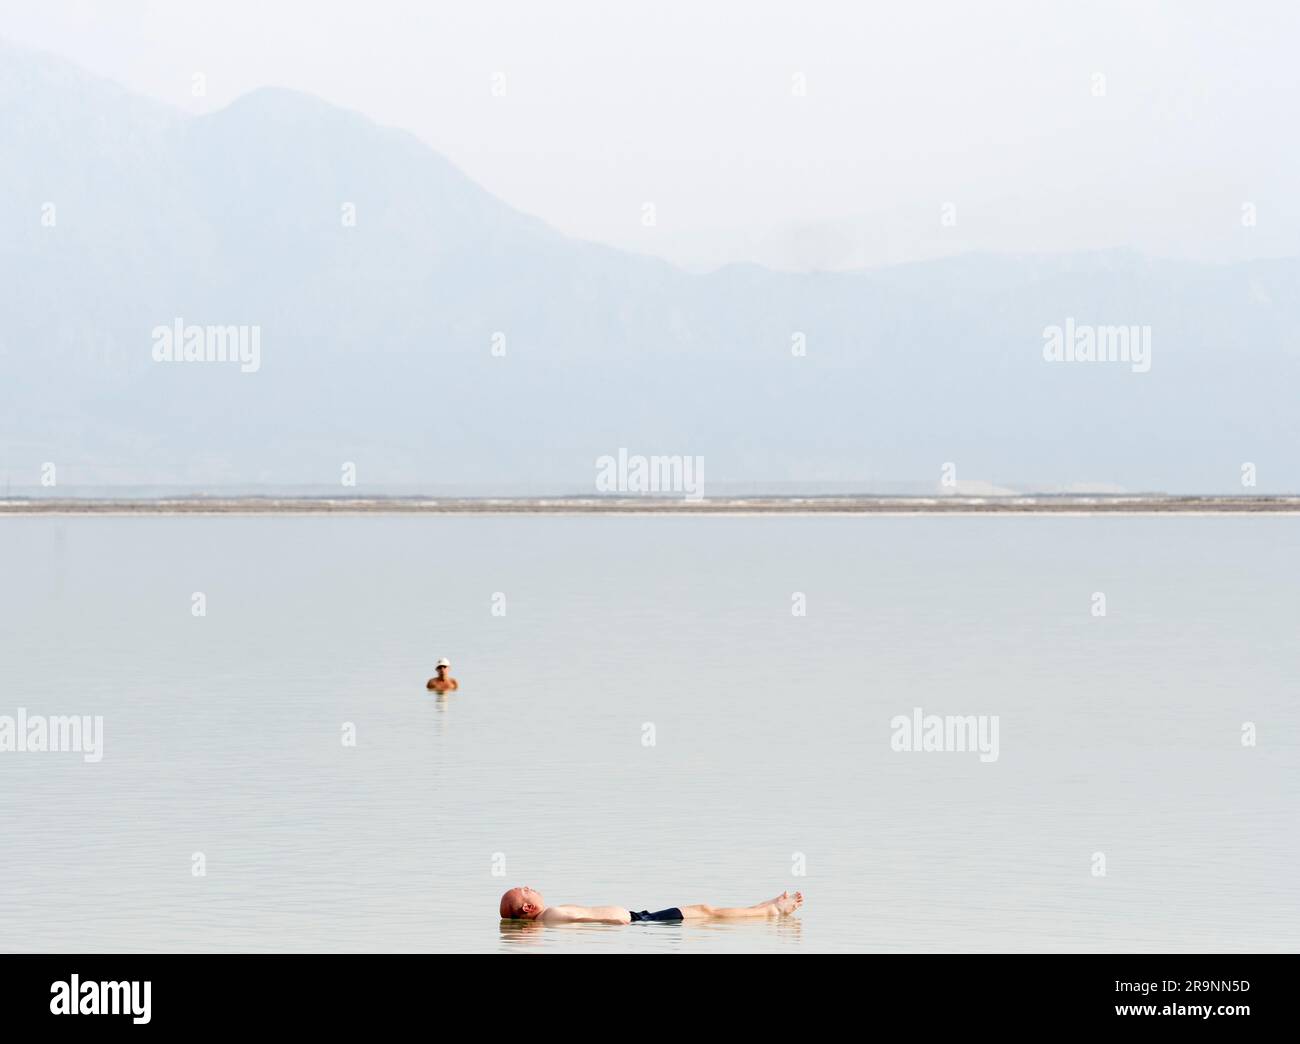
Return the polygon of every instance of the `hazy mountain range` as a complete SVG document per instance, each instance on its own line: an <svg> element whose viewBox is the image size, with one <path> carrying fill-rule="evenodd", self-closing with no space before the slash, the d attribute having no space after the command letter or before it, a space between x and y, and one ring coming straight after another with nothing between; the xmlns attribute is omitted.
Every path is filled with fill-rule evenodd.
<svg viewBox="0 0 1300 1044"><path fill-rule="evenodd" d="M189 116L141 98L55 59L0 44L0 478L15 488L37 485L44 462L57 464L59 484L337 485L343 462L355 462L359 488L592 491L595 458L619 452L703 455L708 483L937 488L943 463L953 462L959 479L1015 487L1239 492L1242 463L1256 465L1259 491L1300 489L1296 397L1300 367L1300 258L1210 266L1115 252L1042 256L971 255L872 271L799 274L735 265L704 274L563 236L490 195L415 137L295 92L264 88L211 115ZM154 329L184 324L258 327L261 367L253 374L225 362L156 363ZM1150 327L1151 371L1116 362L1045 362L1044 329L1066 324Z"/></svg>

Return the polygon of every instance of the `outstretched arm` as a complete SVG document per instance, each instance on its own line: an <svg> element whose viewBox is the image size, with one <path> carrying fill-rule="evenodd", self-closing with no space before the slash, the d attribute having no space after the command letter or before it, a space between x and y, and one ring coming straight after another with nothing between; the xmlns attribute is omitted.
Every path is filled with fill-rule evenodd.
<svg viewBox="0 0 1300 1044"><path fill-rule="evenodd" d="M680 907L684 920L718 919L723 920L757 919L779 917L791 914L802 905L803 897L801 891L792 894L785 892L778 897L749 907L727 908L702 904Z"/></svg>
<svg viewBox="0 0 1300 1044"><path fill-rule="evenodd" d="M542 922L548 924L581 923L629 924L631 920L630 912L626 908L614 907L605 907L589 908L577 906L548 906L539 917Z"/></svg>

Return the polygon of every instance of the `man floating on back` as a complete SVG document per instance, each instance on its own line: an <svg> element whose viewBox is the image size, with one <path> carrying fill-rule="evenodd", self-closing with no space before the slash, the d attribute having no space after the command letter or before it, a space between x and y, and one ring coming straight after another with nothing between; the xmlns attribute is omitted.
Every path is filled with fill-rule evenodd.
<svg viewBox="0 0 1300 1044"><path fill-rule="evenodd" d="M506 892L500 900L500 917L504 920L529 920L548 925L576 923L597 923L621 925L642 922L669 922L711 920L752 920L788 917L803 904L802 892L785 892L773 899L747 907L726 908L700 904L671 908L655 912L644 911L636 912L620 907L598 907L590 908L572 905L548 906L541 894L529 887L515 887Z"/></svg>

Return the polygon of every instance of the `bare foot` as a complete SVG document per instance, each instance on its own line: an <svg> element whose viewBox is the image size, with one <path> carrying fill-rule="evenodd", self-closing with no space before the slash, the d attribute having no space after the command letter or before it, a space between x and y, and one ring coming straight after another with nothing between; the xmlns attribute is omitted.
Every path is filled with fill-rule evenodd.
<svg viewBox="0 0 1300 1044"><path fill-rule="evenodd" d="M779 912L782 916L787 916L791 914L803 904L803 897L801 892L796 892L792 897L787 891L773 901Z"/></svg>

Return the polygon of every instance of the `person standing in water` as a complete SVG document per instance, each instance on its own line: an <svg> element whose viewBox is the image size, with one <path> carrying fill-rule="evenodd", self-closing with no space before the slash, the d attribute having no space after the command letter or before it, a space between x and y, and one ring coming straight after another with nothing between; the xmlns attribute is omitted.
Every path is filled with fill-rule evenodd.
<svg viewBox="0 0 1300 1044"><path fill-rule="evenodd" d="M441 693L458 690L459 686L457 680L449 675L450 663L446 658L441 658L436 665L436 675L427 682L426 689Z"/></svg>

